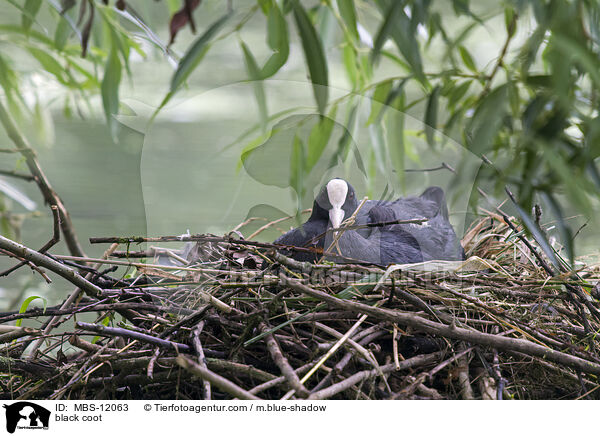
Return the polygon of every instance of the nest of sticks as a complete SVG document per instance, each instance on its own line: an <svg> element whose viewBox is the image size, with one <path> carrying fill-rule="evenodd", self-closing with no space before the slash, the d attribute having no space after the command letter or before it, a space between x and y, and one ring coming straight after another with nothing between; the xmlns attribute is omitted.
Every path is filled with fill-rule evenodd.
<svg viewBox="0 0 600 436"><path fill-rule="evenodd" d="M590 265L574 273L562 273L523 232L516 219L487 211L462 239L469 260L462 262L433 262L384 268L373 265L298 262L279 253L272 244L258 243L238 237L202 235L154 238L99 238L91 242L112 243L102 259L82 259L38 253L20 255L43 269L78 271L68 278L78 287L61 306L0 314L0 396L7 399L500 399L598 398L600 307L598 297L599 268ZM137 242L166 242L181 240L194 241L184 252L160 247L139 252L131 251Z"/></svg>

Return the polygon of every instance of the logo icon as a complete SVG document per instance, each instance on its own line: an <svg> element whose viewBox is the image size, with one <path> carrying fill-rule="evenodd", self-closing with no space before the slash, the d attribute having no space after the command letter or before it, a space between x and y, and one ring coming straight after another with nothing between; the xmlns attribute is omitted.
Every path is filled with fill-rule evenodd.
<svg viewBox="0 0 600 436"><path fill-rule="evenodd" d="M6 428L9 433L14 433L17 427L20 429L48 429L49 421L51 412L45 408L34 403L25 401L21 401L8 405L4 405L6 417Z"/></svg>

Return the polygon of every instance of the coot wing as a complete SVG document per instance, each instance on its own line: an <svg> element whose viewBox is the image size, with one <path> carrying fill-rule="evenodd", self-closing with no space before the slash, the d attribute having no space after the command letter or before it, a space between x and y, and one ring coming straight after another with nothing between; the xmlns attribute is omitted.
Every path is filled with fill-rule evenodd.
<svg viewBox="0 0 600 436"><path fill-rule="evenodd" d="M404 248L415 247L425 261L434 259L443 260L455 260L464 258L464 253L448 217L448 210L443 190L438 187L429 187L418 197L412 197L400 198L393 202L376 206L369 211L369 222L387 222L397 220L407 220L419 218L425 218L429 220L422 224L398 224L382 228L384 232L394 232L396 240L404 244ZM384 239L384 244L394 239L389 237ZM392 246L386 249L394 251ZM417 257L416 252L413 257Z"/></svg>
<svg viewBox="0 0 600 436"><path fill-rule="evenodd" d="M289 245L307 248L323 248L323 238L316 239L327 229L327 222L319 220L317 221L308 221L301 226L289 231L275 240L273 244ZM289 250L281 250L284 255L290 256L299 261L315 262L320 256L319 254Z"/></svg>

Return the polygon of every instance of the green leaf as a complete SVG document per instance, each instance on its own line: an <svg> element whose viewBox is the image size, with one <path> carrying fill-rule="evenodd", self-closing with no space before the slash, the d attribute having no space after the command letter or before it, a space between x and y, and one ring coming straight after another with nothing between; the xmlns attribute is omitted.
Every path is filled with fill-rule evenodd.
<svg viewBox="0 0 600 436"><path fill-rule="evenodd" d="M268 15L269 12L271 7L272 7L273 1L271 0L258 0L258 3L264 15Z"/></svg>
<svg viewBox="0 0 600 436"><path fill-rule="evenodd" d="M472 83L472 80L468 80L453 88L449 93L447 98L449 107L452 108L462 99L467 92Z"/></svg>
<svg viewBox="0 0 600 436"><path fill-rule="evenodd" d="M286 62L289 56L289 34L286 20L276 2L274 2L268 13L267 25L267 42L269 46L274 52L264 65L262 69L261 75L263 79L270 77L276 73Z"/></svg>
<svg viewBox="0 0 600 436"><path fill-rule="evenodd" d="M469 6L469 0L452 0L452 4L454 11L457 15L470 15L471 13Z"/></svg>
<svg viewBox="0 0 600 436"><path fill-rule="evenodd" d="M453 135L453 128L457 125L459 120L462 120L465 112L465 108L458 108L453 112L447 120L444 126L443 131L444 136L451 137L454 139Z"/></svg>
<svg viewBox="0 0 600 436"><path fill-rule="evenodd" d="M527 75L525 78L525 83L530 86L534 88L552 88L552 75Z"/></svg>
<svg viewBox="0 0 600 436"><path fill-rule="evenodd" d="M170 100L189 76L199 64L210 48L210 42L226 22L232 15L232 13L227 13L211 25L190 47L184 56L180 61L176 70L171 80L170 89L150 118L150 124L159 112Z"/></svg>
<svg viewBox="0 0 600 436"><path fill-rule="evenodd" d="M574 170L566 163L569 162L551 149L544 153L543 152L543 157L557 176L561 179L568 194L567 197L583 211L587 214L593 213L594 211L583 186L579 183L580 179L574 174Z"/></svg>
<svg viewBox="0 0 600 436"><path fill-rule="evenodd" d="M253 83L253 87L259 111L260 121L264 132L266 129L268 116L265 93L263 83L261 79L261 73L254 57L245 43L241 41L241 44L244 55L245 62L248 74Z"/></svg>
<svg viewBox="0 0 600 436"><path fill-rule="evenodd" d="M335 124L335 119L337 111L337 105L335 105L327 115L326 117L321 117L318 123L316 123L311 130L308 141L308 148L306 160L306 173L308 174L319 160L329 141Z"/></svg>
<svg viewBox="0 0 600 436"><path fill-rule="evenodd" d="M519 90L518 86L516 82L511 82L508 88L508 93L509 103L513 117L518 117L520 112L521 102L519 94Z"/></svg>
<svg viewBox="0 0 600 436"><path fill-rule="evenodd" d="M403 96L404 88L409 79L408 78L404 78L389 92L386 98L382 108L378 116L378 121L382 119L383 115L388 108L392 107L397 110L405 110L404 102L399 102L396 98Z"/></svg>
<svg viewBox="0 0 600 436"><path fill-rule="evenodd" d="M242 150L240 154L240 158L238 162L236 167L236 171L239 171L248 157L253 153L251 152L261 145L271 137L272 132L267 131L248 143Z"/></svg>
<svg viewBox="0 0 600 436"><path fill-rule="evenodd" d="M47 305L47 300L44 298L40 296L31 296L26 299L22 304L19 310L20 315L21 314L26 312L31 302L37 299L41 299L43 302L43 311L45 312ZM15 324L19 328L22 324L23 319L18 319Z"/></svg>
<svg viewBox="0 0 600 436"><path fill-rule="evenodd" d="M151 42L162 50L165 55L172 56L169 51L167 46L150 27L143 22L137 15L133 14L128 10L122 10L115 9L116 14L117 13L133 24L143 32L147 37L146 39Z"/></svg>
<svg viewBox="0 0 600 436"><path fill-rule="evenodd" d="M165 3L169 17L173 16L181 7L181 2L178 0L166 0Z"/></svg>
<svg viewBox="0 0 600 436"><path fill-rule="evenodd" d="M378 31L375 39L371 53L371 60L374 64L379 56L381 49L388 38L394 27L398 25L400 12L403 7L403 1L393 1L390 6L385 15L385 18Z"/></svg>
<svg viewBox="0 0 600 436"><path fill-rule="evenodd" d="M97 8L106 25L105 27L109 32L112 43L118 48L122 58L124 67L130 79L132 79L132 73L129 66L130 50L135 50L141 57L145 58L146 56L145 52L141 50L139 43L132 38L130 33L126 32L120 24L118 17L116 17L116 8L115 10L105 7Z"/></svg>
<svg viewBox="0 0 600 436"><path fill-rule="evenodd" d="M118 114L119 104L119 87L121 79L121 74L122 66L118 54L114 41L106 63L104 75L101 85L101 92L104 111L113 141L117 143L119 124L114 116Z"/></svg>
<svg viewBox="0 0 600 436"><path fill-rule="evenodd" d="M59 62L51 55L46 50L42 50L32 46L28 46L27 49L46 71L55 76L58 81L63 84L67 86L67 81L65 78L65 70Z"/></svg>
<svg viewBox="0 0 600 436"><path fill-rule="evenodd" d="M345 70L353 88L357 87L359 83L359 71L357 67L357 61L355 48L349 44L345 44L343 50L343 59Z"/></svg>
<svg viewBox="0 0 600 436"><path fill-rule="evenodd" d="M569 60L573 60L584 70L586 70L596 87L600 87L600 62L598 55L589 50L585 45L578 43L571 38L562 35L555 34L554 33L550 43L552 47L557 48L561 53L563 57L563 62L569 62Z"/></svg>
<svg viewBox="0 0 600 436"><path fill-rule="evenodd" d="M536 59L539 48L544 40L546 29L542 26L538 26L533 32L526 42L522 45L519 53L520 73L522 77L527 77L529 69L535 60Z"/></svg>
<svg viewBox="0 0 600 436"><path fill-rule="evenodd" d="M399 57L392 53L386 50L382 50L381 55L391 60L396 63L405 71L410 73L412 70L409 64L408 64Z"/></svg>
<svg viewBox="0 0 600 436"><path fill-rule="evenodd" d="M560 264L558 260L554 251L537 225L532 219L518 204L513 201L513 204L522 220L524 226L530 233L546 255L550 260L557 270L560 270Z"/></svg>
<svg viewBox="0 0 600 436"><path fill-rule="evenodd" d="M392 166L395 171L396 178L399 183L401 189L404 190L406 185L405 176L405 141L404 134L405 118L404 109L405 97L404 88L401 87L392 105L392 109L389 111L387 128L388 136L388 148Z"/></svg>
<svg viewBox="0 0 600 436"><path fill-rule="evenodd" d="M54 36L54 42L58 50L62 51L64 48L68 39L72 32L70 25L67 20L62 18L58 20L58 22Z"/></svg>
<svg viewBox="0 0 600 436"><path fill-rule="evenodd" d="M109 325L112 319L112 316L109 314L102 319L101 324L105 327ZM102 340L102 336L98 335L96 337L95 335L91 342L92 344L96 344L101 338Z"/></svg>
<svg viewBox="0 0 600 436"><path fill-rule="evenodd" d="M389 79L379 83L375 88L371 102L371 111L367 120L366 125L369 125L379 118L379 114L384 106L388 96L392 88L393 80Z"/></svg>
<svg viewBox="0 0 600 436"><path fill-rule="evenodd" d="M332 9L327 7L319 7L314 17L315 28L325 50L333 48L338 44L336 40L338 31L338 26L337 21Z"/></svg>
<svg viewBox="0 0 600 436"><path fill-rule="evenodd" d="M472 119L467 128L467 143L471 151L476 154L480 155L491 149L492 141L501 125L503 117L506 111L507 91L507 84L504 84L491 91L479 104Z"/></svg>
<svg viewBox="0 0 600 436"><path fill-rule="evenodd" d="M401 53L411 67L411 71L419 82L425 86L430 86L423 72L422 62L419 45L416 39L416 31L410 20L404 11L402 5L405 3L398 0L378 0L377 3L380 9L386 18L382 28L387 22L391 23L387 25L385 33L390 35L396 44ZM383 45L384 40L379 44ZM374 45L377 46L377 39Z"/></svg>
<svg viewBox="0 0 600 436"><path fill-rule="evenodd" d="M511 37L513 36L516 30L516 22L513 26L513 20L515 16L515 12L513 8L509 7L506 7L504 11L505 22L505 26L507 31L508 36Z"/></svg>
<svg viewBox="0 0 600 436"><path fill-rule="evenodd" d="M567 252L567 256L572 268L575 260L573 237L571 229L566 223L565 218L559 203L550 192L543 192L542 194L555 217L558 230L561 237L561 242Z"/></svg>
<svg viewBox="0 0 600 436"><path fill-rule="evenodd" d="M216 21L198 38L193 43L180 61L176 71L171 79L170 94L175 93L199 64L207 52L210 47L209 43L215 36L232 15L233 14L228 13Z"/></svg>
<svg viewBox="0 0 600 436"><path fill-rule="evenodd" d="M302 206L302 198L304 191L303 187L305 167L305 159L304 146L301 139L297 134L294 137L290 162L290 186L296 191L297 197L298 211L300 211Z"/></svg>
<svg viewBox="0 0 600 436"><path fill-rule="evenodd" d="M472 57L468 51L463 45L459 46L459 51L464 64L470 70L476 73L478 73L478 71L474 61Z"/></svg>
<svg viewBox="0 0 600 436"><path fill-rule="evenodd" d="M60 12L62 14L64 14L72 8L77 2L77 0L60 0L61 7Z"/></svg>
<svg viewBox="0 0 600 436"><path fill-rule="evenodd" d="M349 33L354 39L355 41L359 41L359 36L358 32L356 14L354 3L354 0L337 0L337 5L341 16L344 22Z"/></svg>
<svg viewBox="0 0 600 436"><path fill-rule="evenodd" d="M373 66L369 59L369 55L359 53L358 59L360 67L361 75L364 79L365 83L370 83L373 77Z"/></svg>
<svg viewBox="0 0 600 436"><path fill-rule="evenodd" d="M47 0L47 2L54 11L64 20L65 20L80 41L81 41L82 37L81 32L77 26L74 20L69 16L61 5L55 0Z"/></svg>
<svg viewBox="0 0 600 436"><path fill-rule="evenodd" d="M42 0L26 0L25 2L24 11L22 15L22 27L27 30L29 30L31 26L34 21L37 14L38 13L42 3Z"/></svg>
<svg viewBox="0 0 600 436"><path fill-rule="evenodd" d="M438 111L439 95L441 89L439 85L434 88L429 97L426 109L425 118L425 133L427 142L432 148L435 144L435 133L437 126Z"/></svg>
<svg viewBox="0 0 600 436"><path fill-rule="evenodd" d="M387 151L387 146L383 132L382 124L371 124L369 127L369 132L372 144L372 148L374 155L374 159L381 174L388 174L388 166ZM371 168L371 173L373 173L373 168Z"/></svg>
<svg viewBox="0 0 600 436"><path fill-rule="evenodd" d="M54 48L54 41L41 33L34 30L25 31L20 25L0 24L0 31L3 35L4 33L11 34L11 33L18 34L25 36L30 40L35 40L49 46L49 48Z"/></svg>
<svg viewBox="0 0 600 436"><path fill-rule="evenodd" d="M347 118L345 122L345 128L342 135L338 141L337 149L330 162L330 167L336 165L340 157L342 161L345 161L351 148L350 145L352 141L352 132L356 123L356 117L358 105L350 106ZM364 173L364 167L361 167L362 163L361 159L356 161L359 166L361 171Z"/></svg>
<svg viewBox="0 0 600 436"><path fill-rule="evenodd" d="M303 49L308 66L310 78L313 85L313 90L319 113L324 114L328 99L328 74L327 63L321 41L307 13L298 0L291 0L295 20L302 43Z"/></svg>
<svg viewBox="0 0 600 436"><path fill-rule="evenodd" d="M47 30L34 18L37 13L40 5L36 5L36 1L26 1L26 5L22 6L21 5L22 0L6 0L6 2L10 4L22 12L22 22L21 26L15 26L20 28L22 33L26 34L29 32L32 23L35 23L44 30L47 35Z"/></svg>

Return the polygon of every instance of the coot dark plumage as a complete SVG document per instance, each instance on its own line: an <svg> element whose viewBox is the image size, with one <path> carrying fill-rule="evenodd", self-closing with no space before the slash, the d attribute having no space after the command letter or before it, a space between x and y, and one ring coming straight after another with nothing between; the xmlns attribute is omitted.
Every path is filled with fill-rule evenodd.
<svg viewBox="0 0 600 436"><path fill-rule="evenodd" d="M448 213L443 190L437 186L426 189L419 197L400 198L391 202L367 200L357 214L355 223L359 225L389 222L402 220L427 219L423 224L398 224L371 227L358 230L344 230L332 252L357 261L385 265L396 263L415 263L430 260L455 260L464 258L464 252L448 219ZM332 179L322 189L314 202L311 216L301 227L291 230L277 239L275 243L302 247L329 248L335 236L335 231L328 231L325 237L318 237L328 230L339 228L343 220L351 216L360 204L352 186L343 179ZM319 258L318 254L299 252L286 253L300 261L313 261ZM340 257L328 256L333 260L340 261Z"/></svg>

